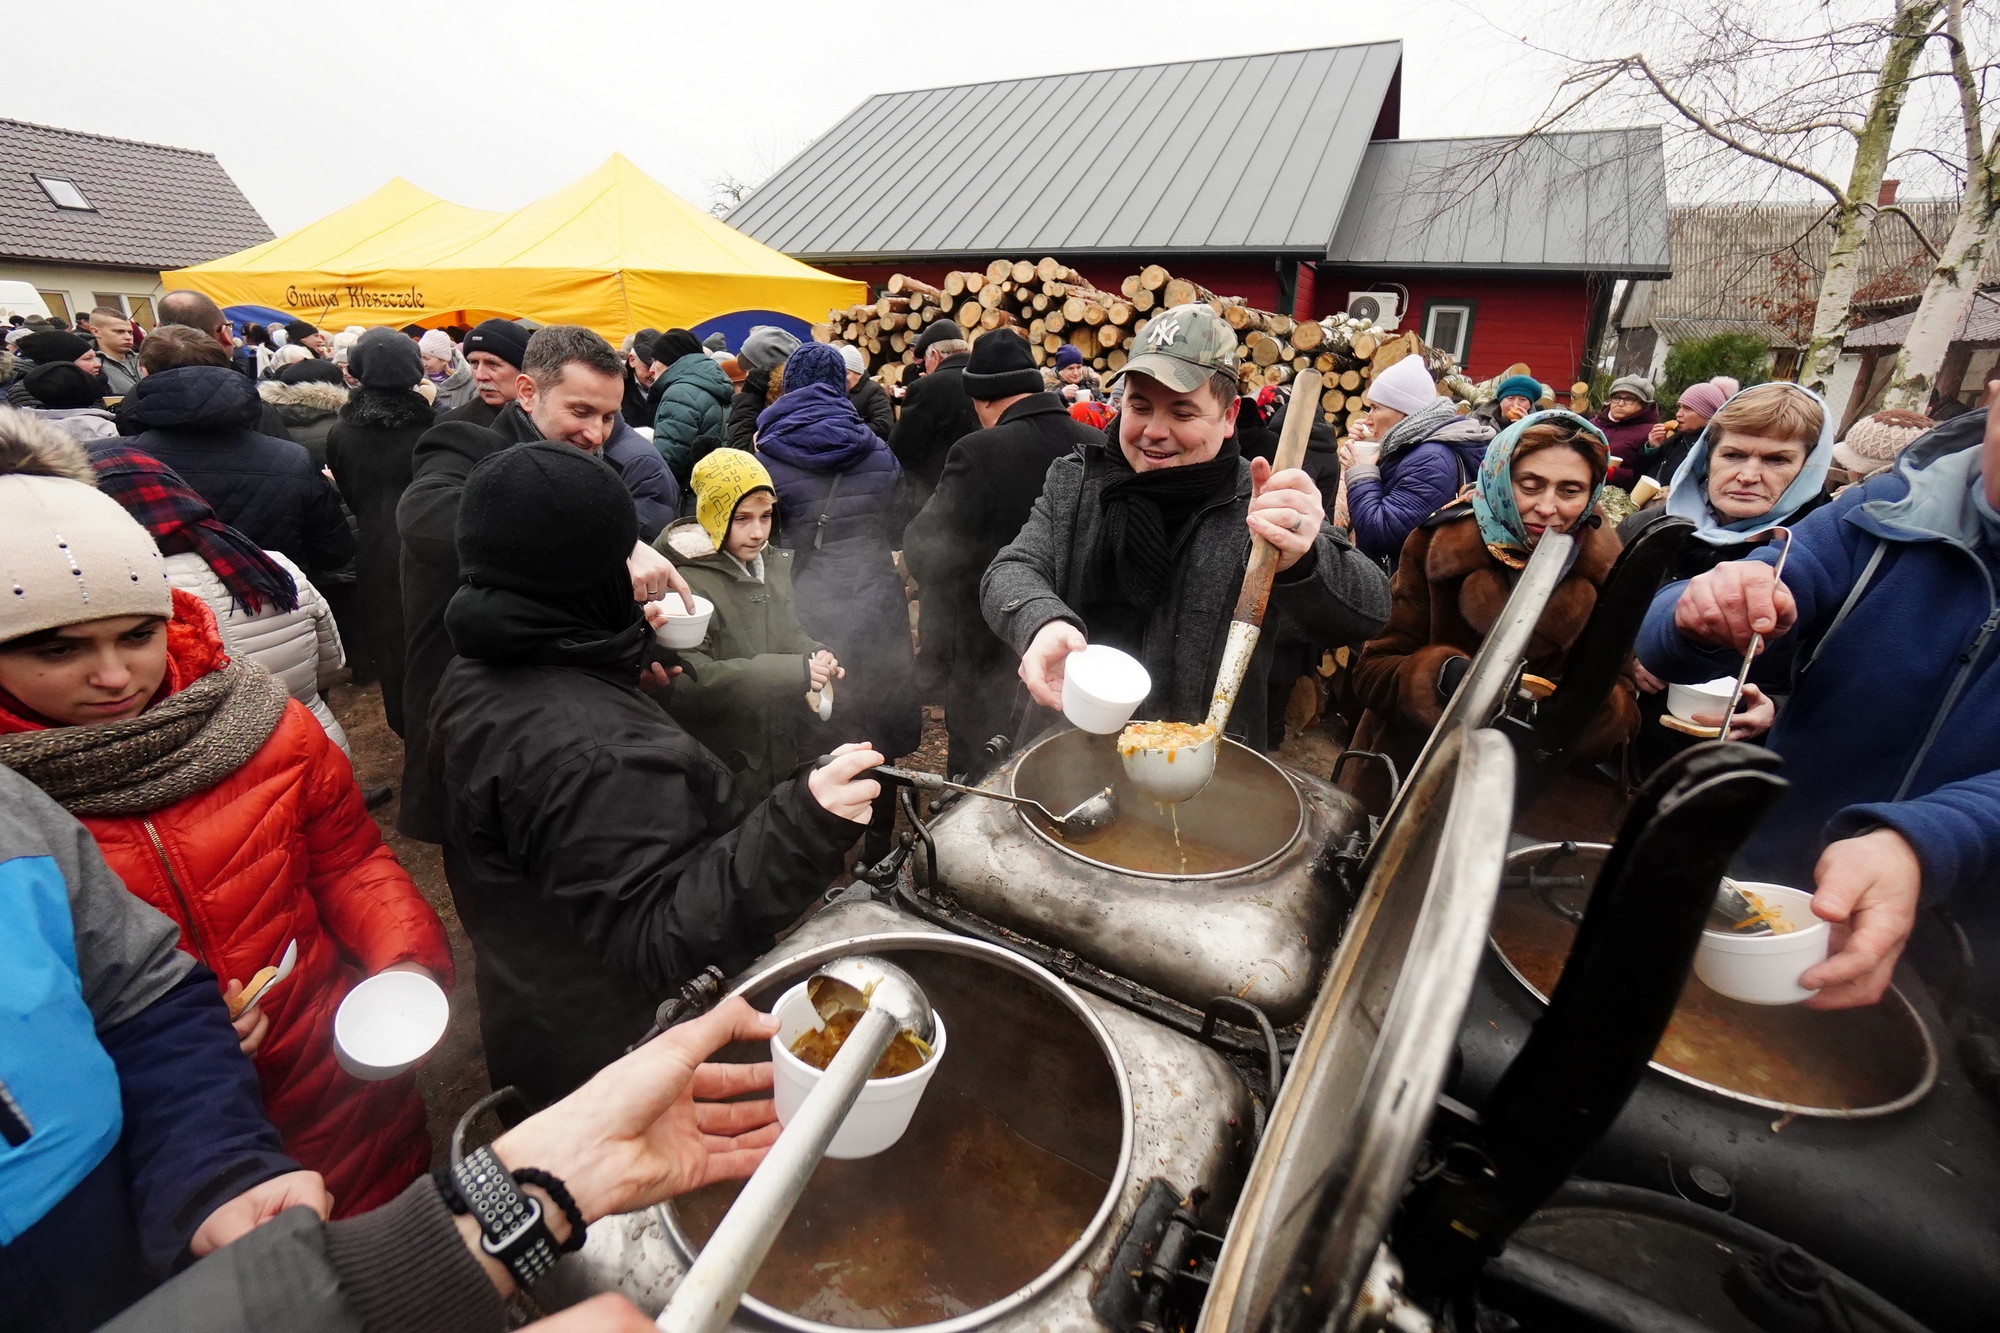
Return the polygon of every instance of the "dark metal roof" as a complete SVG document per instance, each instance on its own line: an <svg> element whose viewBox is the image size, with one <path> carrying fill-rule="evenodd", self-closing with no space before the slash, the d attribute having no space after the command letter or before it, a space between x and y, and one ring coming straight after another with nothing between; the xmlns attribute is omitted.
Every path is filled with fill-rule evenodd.
<svg viewBox="0 0 2000 1333"><path fill-rule="evenodd" d="M0 119L0 255L17 259L170 270L202 262L272 239L272 232L212 154ZM35 178L38 174L71 180L93 210L59 209Z"/></svg>
<svg viewBox="0 0 2000 1333"><path fill-rule="evenodd" d="M1963 323L1952 339L1953 343L1990 344L2000 343L2000 295L1979 291L1974 296ZM1907 337L1915 316L1913 312L1853 331L1843 341L1843 350L1849 352L1893 350L1899 348Z"/></svg>
<svg viewBox="0 0 2000 1333"><path fill-rule="evenodd" d="M1390 42L1107 70L879 95L864 102L728 214L728 223L767 245L806 261L1005 254L1086 257L1094 252L1320 253L1334 229L1400 63L1401 44Z"/></svg>
<svg viewBox="0 0 2000 1333"><path fill-rule="evenodd" d="M1794 333L1786 328L1765 321L1712 318L1657 316L1650 323L1670 345L1702 340L1727 333L1747 333L1760 339L1774 349L1799 350L1801 345Z"/></svg>
<svg viewBox="0 0 2000 1333"><path fill-rule="evenodd" d="M1513 137L1380 141L1369 144L1346 208L1324 256L1329 263L1437 268L1590 271L1633 277L1662 277L1671 271L1661 131L1658 126Z"/></svg>

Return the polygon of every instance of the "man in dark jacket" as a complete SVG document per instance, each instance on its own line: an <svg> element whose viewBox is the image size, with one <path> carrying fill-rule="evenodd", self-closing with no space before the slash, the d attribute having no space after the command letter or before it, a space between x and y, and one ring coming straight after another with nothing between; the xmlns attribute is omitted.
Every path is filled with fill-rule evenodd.
<svg viewBox="0 0 2000 1333"><path fill-rule="evenodd" d="M971 351L959 326L947 319L930 324L917 342L918 358L926 373L906 393L902 414L889 438L890 446L908 479L916 505L925 503L939 481L950 446L982 426L961 380Z"/></svg>
<svg viewBox="0 0 2000 1333"><path fill-rule="evenodd" d="M948 772L975 774L983 768L982 745L995 735L1012 734L1018 692L1013 651L987 626L979 604L979 582L992 558L1022 531L1051 464L1083 445L1102 442L1103 434L1072 418L1056 394L1045 391L1026 340L1009 329L986 334L972 353L961 378L983 427L950 447L936 490L905 532L904 559L920 586L920 623L926 658L937 644L950 666L945 693L949 745Z"/></svg>
<svg viewBox="0 0 2000 1333"><path fill-rule="evenodd" d="M413 463L413 478L397 508L405 634L404 705L409 724L405 739L404 796L397 827L406 835L434 842L443 841L442 800L427 759L432 696L453 652L444 625L445 609L461 581L456 548L456 526L460 492L472 468L485 458L520 443L554 438L589 453L606 455L622 429L640 456L634 467L658 469L649 475L658 481L666 466L621 419L622 383L616 353L593 332L573 326L551 326L537 332L520 354L524 364L511 386L515 395L484 428L465 419L441 422L418 440ZM670 561L634 538L632 585L648 601L687 587ZM639 506L629 473L621 475L636 522Z"/></svg>
<svg viewBox="0 0 2000 1333"><path fill-rule="evenodd" d="M179 289L165 294L158 304L158 327L178 326L194 329L214 341L224 354L223 364L232 364L237 350L227 321L221 308L208 296L191 290ZM260 434L283 440L293 439L284 419L274 406L266 404L261 411L257 429Z"/></svg>
<svg viewBox="0 0 2000 1333"><path fill-rule="evenodd" d="M460 349L472 371L475 390L474 397L459 407L438 415L439 423L462 421L483 427L491 426L501 410L518 397L517 383L531 331L511 321L497 318L483 322L469 331Z"/></svg>
<svg viewBox="0 0 2000 1333"><path fill-rule="evenodd" d="M895 421L894 410L882 386L866 375L867 361L861 349L844 343L840 349L847 372L848 395L858 414L874 433L886 441L892 433Z"/></svg>
<svg viewBox="0 0 2000 1333"><path fill-rule="evenodd" d="M567 1094L645 1034L661 1001L710 963L732 972L747 964L824 889L859 834L879 785L856 777L880 756L855 746L827 766L783 781L757 806L744 810L729 770L639 689L640 670L655 646L649 621L632 599L625 563L638 534L626 496L608 469L581 451L537 440L502 452L476 466L463 488L456 541L464 579L445 618L455 653L432 706L432 763L445 793L445 868L453 897L478 956L477 983L488 1067L494 1085L517 1084L536 1108ZM608 378L608 406L615 412L621 387L614 371Z"/></svg>
<svg viewBox="0 0 2000 1333"><path fill-rule="evenodd" d="M1117 438L1052 464L1025 527L989 564L980 588L987 623L1021 658L1020 675L1035 702L1060 709L1065 659L1094 640L1137 656L1151 675L1152 690L1136 717L1197 723L1207 715L1233 608L1255 534L1278 548L1278 571L1269 602L1322 642L1359 645L1384 625L1389 609L1388 579L1380 568L1325 525L1323 496L1300 469L1273 474L1267 461L1242 459L1233 433L1239 405L1234 332L1205 304L1168 309L1151 320L1141 349L1120 373L1126 385ZM1245 689L1230 717L1228 733L1259 750L1267 745L1264 691ZM1269 679L1269 641L1261 641L1244 679L1255 682Z"/></svg>
<svg viewBox="0 0 2000 1333"><path fill-rule="evenodd" d="M1820 1009L1872 1004L1883 995L1922 906L1943 906L1958 920L1972 946L1971 998L1991 1019L2000 1013L2000 636L2000 418L1981 411L1936 428L1908 446L1893 468L1849 490L1793 527L1782 582L1774 572L1781 542L1660 590L1635 645L1640 662L1670 683L1710 680L1735 671L1755 632L1766 636L1752 679L1791 693L1767 742L1784 760L1789 790L1743 848L1734 874L1814 890L1815 915L1847 928L1835 954L1800 978Z"/></svg>
<svg viewBox="0 0 2000 1333"><path fill-rule="evenodd" d="M657 398L650 392L658 376L651 362L651 355L660 331L645 327L634 334L625 355L625 392L621 411L628 425L651 428L657 407Z"/></svg>
<svg viewBox="0 0 2000 1333"><path fill-rule="evenodd" d="M219 346L192 328L162 324L141 346L142 381L120 407L121 432L130 426L130 444L168 464L207 500L219 518L265 548L280 551L311 575L340 568L352 558L356 547L335 489L301 445L256 430L264 404L253 383L231 369Z"/></svg>
<svg viewBox="0 0 2000 1333"><path fill-rule="evenodd" d="M241 1052L213 974L177 949L178 926L130 893L107 866L90 832L27 779L0 765L0 947L9 978L0 995L0 1201L0 1308L10 1329L92 1330L166 1278L190 1254L205 1255L295 1204L326 1217L330 1205L320 1178L289 1159L266 1118L255 1070Z"/></svg>

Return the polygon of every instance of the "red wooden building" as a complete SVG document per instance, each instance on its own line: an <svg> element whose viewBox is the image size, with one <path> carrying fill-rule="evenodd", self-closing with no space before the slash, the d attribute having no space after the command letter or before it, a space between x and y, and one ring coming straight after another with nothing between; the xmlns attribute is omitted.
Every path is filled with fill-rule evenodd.
<svg viewBox="0 0 2000 1333"><path fill-rule="evenodd" d="M1401 43L1388 42L938 88L870 97L729 214L731 225L814 266L879 284L897 270L936 283L949 268L983 267L991 259L1056 257L1108 291L1149 262L1259 307L1313 317L1345 308L1353 292L1393 293L1400 325L1455 353L1476 379L1523 361L1552 384L1580 375L1604 333L1616 281L1669 275L1663 154L1657 127L1478 139L1401 140Z"/></svg>

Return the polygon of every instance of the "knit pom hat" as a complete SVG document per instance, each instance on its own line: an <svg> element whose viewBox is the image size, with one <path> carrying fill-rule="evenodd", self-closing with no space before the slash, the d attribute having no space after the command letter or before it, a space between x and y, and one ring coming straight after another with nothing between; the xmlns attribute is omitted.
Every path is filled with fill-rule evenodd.
<svg viewBox="0 0 2000 1333"><path fill-rule="evenodd" d="M1705 420L1713 417L1725 403L1729 395L1713 380L1689 386L1678 396L1678 409L1698 415Z"/></svg>
<svg viewBox="0 0 2000 1333"><path fill-rule="evenodd" d="M1374 376L1367 389L1367 398L1371 404L1387 407L1408 417L1423 410L1438 398L1436 387L1420 356L1405 356Z"/></svg>
<svg viewBox="0 0 2000 1333"><path fill-rule="evenodd" d="M786 359L784 367L784 384L787 392L816 383L824 383L846 393L846 365L839 352L829 344L803 343Z"/></svg>
<svg viewBox="0 0 2000 1333"><path fill-rule="evenodd" d="M1511 396L1523 397L1532 405L1538 403L1545 394L1544 388L1538 380L1526 375L1511 375L1501 381L1495 392L1495 401L1499 401Z"/></svg>
<svg viewBox="0 0 2000 1333"><path fill-rule="evenodd" d="M629 493L616 473L600 459L566 443L536 440L491 454L472 469L463 488L458 514L457 551L465 583L556 597L587 592L603 582L607 567L622 566L638 538L637 521Z"/></svg>
<svg viewBox="0 0 2000 1333"><path fill-rule="evenodd" d="M697 500L696 517L717 551L721 551L737 506L745 496L759 489L775 492L775 486L767 470L754 455L739 449L724 447L713 450L696 463L691 474L691 484Z"/></svg>
<svg viewBox="0 0 2000 1333"><path fill-rule="evenodd" d="M348 355L348 371L367 388L409 390L424 377L418 345L399 331L385 326L366 330L354 343Z"/></svg>
<svg viewBox="0 0 2000 1333"><path fill-rule="evenodd" d="M172 594L160 554L151 536L114 500L98 491L84 446L55 429L11 409L0 409L0 644L51 628L119 616L172 616Z"/></svg>
<svg viewBox="0 0 2000 1333"><path fill-rule="evenodd" d="M1851 427L1845 440L1835 445L1832 451L1833 463L1859 478L1890 468L1904 449L1935 424L1931 418L1918 413L1899 410L1886 410L1863 419Z"/></svg>
<svg viewBox="0 0 2000 1333"><path fill-rule="evenodd" d="M1017 331L1002 328L983 335L973 349L962 376L962 384L968 396L976 400L993 401L1018 395L1044 392L1045 386L1041 372L1035 365L1028 343Z"/></svg>
<svg viewBox="0 0 2000 1333"><path fill-rule="evenodd" d="M455 347L449 334L440 329L432 329L423 332L417 344L420 355L432 357L450 364L454 359Z"/></svg>

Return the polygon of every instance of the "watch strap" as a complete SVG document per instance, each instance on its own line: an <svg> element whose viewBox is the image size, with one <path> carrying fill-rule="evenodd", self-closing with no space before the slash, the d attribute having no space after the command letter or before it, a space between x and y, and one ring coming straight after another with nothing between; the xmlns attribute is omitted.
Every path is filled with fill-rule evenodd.
<svg viewBox="0 0 2000 1333"><path fill-rule="evenodd" d="M521 1286L531 1287L552 1270L559 1256L559 1249L543 1217L540 1201L522 1192L514 1179L488 1147L483 1146L463 1156L451 1169L452 1183L470 1215L477 1221L482 1231L481 1246L486 1253L506 1266Z"/></svg>

